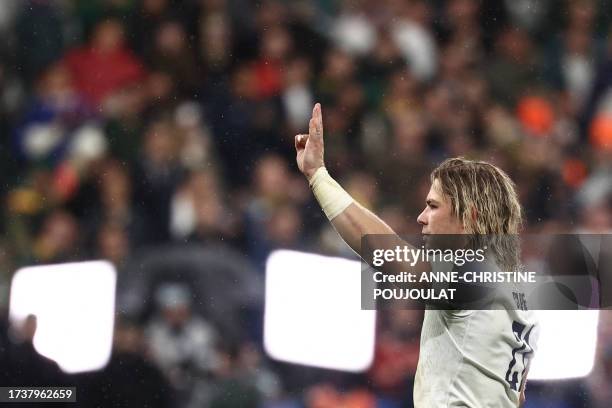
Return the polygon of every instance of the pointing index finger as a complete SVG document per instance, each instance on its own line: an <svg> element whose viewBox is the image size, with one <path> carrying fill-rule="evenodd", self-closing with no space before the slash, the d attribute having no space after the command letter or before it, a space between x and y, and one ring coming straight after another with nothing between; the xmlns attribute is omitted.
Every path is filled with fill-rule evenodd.
<svg viewBox="0 0 612 408"><path fill-rule="evenodd" d="M313 116L315 128L315 132L317 136L317 137L321 138L323 135L323 129L322 114L321 107L320 103L316 103L314 108L313 111Z"/></svg>

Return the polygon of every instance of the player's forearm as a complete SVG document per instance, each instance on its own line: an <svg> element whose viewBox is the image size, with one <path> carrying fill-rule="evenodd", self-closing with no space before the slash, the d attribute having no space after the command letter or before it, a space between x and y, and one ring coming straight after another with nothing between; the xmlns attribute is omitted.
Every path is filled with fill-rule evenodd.
<svg viewBox="0 0 612 408"><path fill-rule="evenodd" d="M361 256L361 240L366 235L396 235L394 231L383 221L373 213L358 203L354 202L337 216L330 221L338 233L343 239L355 252Z"/></svg>
<svg viewBox="0 0 612 408"><path fill-rule="evenodd" d="M311 177L309 181L314 194L326 215L336 230L342 238L355 252L361 256L361 240L363 236L376 234L383 235L396 235L394 231L383 221L373 213L353 200L351 196L328 174L325 168L321 168Z"/></svg>

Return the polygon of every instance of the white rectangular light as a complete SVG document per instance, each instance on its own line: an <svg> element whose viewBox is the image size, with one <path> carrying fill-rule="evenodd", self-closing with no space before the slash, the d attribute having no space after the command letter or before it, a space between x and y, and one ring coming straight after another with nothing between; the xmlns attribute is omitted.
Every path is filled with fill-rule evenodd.
<svg viewBox="0 0 612 408"><path fill-rule="evenodd" d="M596 353L599 310L578 310L576 311L537 311L540 327L540 334L536 353L528 375L529 380L555 380L584 377L589 375L593 368Z"/></svg>
<svg viewBox="0 0 612 408"><path fill-rule="evenodd" d="M264 346L267 353L274 359L304 365L354 372L363 371L370 366L373 358L375 335L375 310L361 310L361 266L360 262L286 250L274 251L267 260L264 329Z"/></svg>
<svg viewBox="0 0 612 408"><path fill-rule="evenodd" d="M83 262L26 267L19 270L14 275L11 286L9 315L11 320L18 324L30 314L37 316L37 329L34 339L34 346L39 353L55 361L65 372L74 373L99 369L105 366L109 359L112 347L114 319L116 271L110 263L103 261Z"/></svg>

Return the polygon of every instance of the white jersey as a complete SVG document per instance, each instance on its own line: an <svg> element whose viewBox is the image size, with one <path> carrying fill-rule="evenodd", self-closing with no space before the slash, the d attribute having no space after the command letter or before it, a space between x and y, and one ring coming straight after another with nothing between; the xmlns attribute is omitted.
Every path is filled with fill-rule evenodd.
<svg viewBox="0 0 612 408"><path fill-rule="evenodd" d="M533 311L519 310L513 297L503 296L491 309L497 310L438 310L428 307L425 311L420 344L420 353L414 388L414 404L416 408L436 408L459 407L483 408L488 407L504 408L517 407L519 402L520 390L529 363L535 351L539 328Z"/></svg>

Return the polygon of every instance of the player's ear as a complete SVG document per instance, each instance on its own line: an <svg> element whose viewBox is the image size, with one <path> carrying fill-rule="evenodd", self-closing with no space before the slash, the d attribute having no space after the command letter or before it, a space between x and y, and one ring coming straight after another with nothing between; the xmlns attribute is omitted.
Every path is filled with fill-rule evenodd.
<svg viewBox="0 0 612 408"><path fill-rule="evenodd" d="M478 212L476 208L474 207L472 207L470 213L471 220L472 222L476 222L478 214Z"/></svg>

